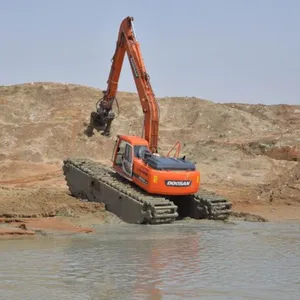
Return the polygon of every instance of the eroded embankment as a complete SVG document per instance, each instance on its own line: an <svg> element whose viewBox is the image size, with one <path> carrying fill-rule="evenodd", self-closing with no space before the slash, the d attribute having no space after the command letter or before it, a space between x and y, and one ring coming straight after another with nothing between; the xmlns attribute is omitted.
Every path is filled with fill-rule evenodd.
<svg viewBox="0 0 300 300"><path fill-rule="evenodd" d="M66 190L60 190L56 191L51 189L41 188L37 189L25 188L16 188L0 187L1 194L0 201L0 236L13 235L17 236L24 235L34 235L37 233L57 232L74 233L89 233L93 232L92 224L122 223L119 219L112 214L106 211L104 205L100 203L87 202L71 197Z"/></svg>

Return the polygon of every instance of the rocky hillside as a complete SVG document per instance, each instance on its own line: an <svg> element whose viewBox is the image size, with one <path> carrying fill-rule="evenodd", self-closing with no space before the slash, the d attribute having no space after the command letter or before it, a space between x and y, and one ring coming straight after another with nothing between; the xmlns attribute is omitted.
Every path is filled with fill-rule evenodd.
<svg viewBox="0 0 300 300"><path fill-rule="evenodd" d="M163 98L158 100L160 108L160 152L165 153L179 140L182 145L182 153L195 162L202 174L202 187L227 195L234 203L241 202L281 202L290 204L300 202L300 106L279 105L275 106L234 104L219 104L195 98ZM83 156L110 163L115 134L141 134L143 117L138 97L132 93L118 93L119 112L112 126L112 138L103 137L97 132L91 137L86 136L84 132L89 121L90 112L95 109L95 103L103 95L100 90L88 87L68 84L44 83L32 83L20 85L0 87L0 136L1 140L0 157L0 185L8 187L50 187L54 189L64 189L65 185L61 171L62 159L71 156Z"/></svg>

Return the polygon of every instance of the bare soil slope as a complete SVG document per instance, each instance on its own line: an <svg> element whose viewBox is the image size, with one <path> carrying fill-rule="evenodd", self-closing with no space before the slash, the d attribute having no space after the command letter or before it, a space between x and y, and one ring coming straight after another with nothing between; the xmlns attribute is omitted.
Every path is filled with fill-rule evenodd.
<svg viewBox="0 0 300 300"><path fill-rule="evenodd" d="M271 205L280 204L299 205L300 201L300 106L279 105L275 106L236 104L217 104L209 101L193 98L164 98L158 100L160 107L160 151L166 153L179 140L182 144L182 155L196 162L202 176L202 185L207 189L221 193L229 198L236 206L248 204L254 205L263 204ZM44 188L59 192L67 191L61 169L62 160L70 156L89 157L109 164L114 142L114 137L118 134L141 134L143 117L138 97L132 93L118 93L118 100L120 111L112 126L113 138L105 138L96 132L92 137L88 137L83 133L89 121L90 112L95 108L96 101L102 96L101 90L88 87L69 84L43 83L31 83L19 85L0 87L0 185L6 189L22 188L22 193L30 193L39 188ZM14 197L8 197L2 188L0 192L0 201L13 201ZM42 196L41 205L47 200Z"/></svg>

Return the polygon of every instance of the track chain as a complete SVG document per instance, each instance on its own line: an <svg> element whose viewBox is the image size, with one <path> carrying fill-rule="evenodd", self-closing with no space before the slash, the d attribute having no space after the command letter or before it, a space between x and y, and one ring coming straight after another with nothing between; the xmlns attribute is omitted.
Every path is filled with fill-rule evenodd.
<svg viewBox="0 0 300 300"><path fill-rule="evenodd" d="M225 198L221 196L216 195L207 191L201 191L194 195L194 201L197 201L197 205L199 212L200 210L203 214L203 218L218 220L226 220L230 215L232 211L231 212L232 203L230 202Z"/></svg>

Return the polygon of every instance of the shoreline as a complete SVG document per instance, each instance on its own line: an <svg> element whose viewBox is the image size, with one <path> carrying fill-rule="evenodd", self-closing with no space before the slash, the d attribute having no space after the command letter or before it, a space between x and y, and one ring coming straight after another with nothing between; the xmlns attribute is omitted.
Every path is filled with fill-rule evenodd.
<svg viewBox="0 0 300 300"><path fill-rule="evenodd" d="M11 217L2 217L0 220L0 238L10 237L12 236L16 237L25 236L29 236L46 235L58 233L85 233L89 234L94 232L94 229L90 227L84 227L80 225L77 225L69 219L65 217L29 217L25 218Z"/></svg>
<svg viewBox="0 0 300 300"><path fill-rule="evenodd" d="M114 215L107 211L102 211L102 215L99 216L91 214L82 214L75 217L65 216L38 216L34 215L25 217L9 215L0 217L0 239L23 237L30 238L42 235L46 236L50 234L52 235L65 233L66 234L91 234L95 233L94 225L109 224L118 224L121 226L127 224ZM281 223L300 222L300 216L296 208L300 208L298 205L284 205L280 204L276 205L256 204L248 204L241 203L234 205L232 215L224 223L237 220L251 222L264 222ZM196 220L200 224L202 220Z"/></svg>

